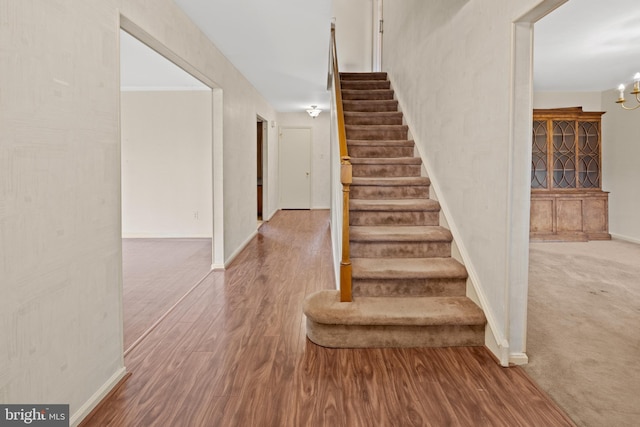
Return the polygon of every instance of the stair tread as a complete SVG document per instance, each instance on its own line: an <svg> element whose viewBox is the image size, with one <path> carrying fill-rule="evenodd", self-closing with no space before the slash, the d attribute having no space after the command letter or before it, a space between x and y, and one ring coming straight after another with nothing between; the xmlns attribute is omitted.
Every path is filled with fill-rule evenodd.
<svg viewBox="0 0 640 427"><path fill-rule="evenodd" d="M352 157L350 160L351 164L364 164L375 165L380 164L384 165L393 164L420 165L423 163L419 157L395 157L397 158L385 157L381 158L375 157L370 158L364 157Z"/></svg>
<svg viewBox="0 0 640 427"><path fill-rule="evenodd" d="M363 125L353 124L348 124L344 126L346 129L359 130L408 130L408 126L399 124L367 124Z"/></svg>
<svg viewBox="0 0 640 427"><path fill-rule="evenodd" d="M341 72L340 75L341 79L350 80L387 80L387 72Z"/></svg>
<svg viewBox="0 0 640 427"><path fill-rule="evenodd" d="M369 117L373 116L384 117L403 117L403 113L401 112L388 111L374 112L366 112L348 111L343 112L345 116L356 117Z"/></svg>
<svg viewBox="0 0 640 427"><path fill-rule="evenodd" d="M385 278L394 279L423 278L433 278L462 279L467 278L468 274L465 267L456 260L450 257L444 258L352 258L352 264L353 278L372 279L381 279Z"/></svg>
<svg viewBox="0 0 640 427"><path fill-rule="evenodd" d="M395 146L406 147L414 145L414 140L365 140L347 139L347 145L360 146L382 146L380 147L389 146Z"/></svg>
<svg viewBox="0 0 640 427"><path fill-rule="evenodd" d="M430 179L427 177L381 177L383 178L375 177L353 177L351 186L426 186L430 185Z"/></svg>
<svg viewBox="0 0 640 427"><path fill-rule="evenodd" d="M439 210L440 206L437 201L430 199L350 199L350 210L390 211L430 211Z"/></svg>
<svg viewBox="0 0 640 427"><path fill-rule="evenodd" d="M350 241L367 242L451 242L452 238L450 231L443 227L439 226L395 226L382 225L378 226L350 226Z"/></svg>
<svg viewBox="0 0 640 427"><path fill-rule="evenodd" d="M342 89L343 94L348 93L346 94L357 93L371 92L374 93L388 93L393 92L393 89L389 88L381 89L374 88L368 89L354 89L351 88L347 89Z"/></svg>
<svg viewBox="0 0 640 427"><path fill-rule="evenodd" d="M359 297L348 303L340 303L339 292L332 290L323 290L310 295L304 300L303 308L305 315L317 323L330 324L359 325L401 325L424 326L455 325L483 325L487 322L481 309L473 301L466 297Z"/></svg>

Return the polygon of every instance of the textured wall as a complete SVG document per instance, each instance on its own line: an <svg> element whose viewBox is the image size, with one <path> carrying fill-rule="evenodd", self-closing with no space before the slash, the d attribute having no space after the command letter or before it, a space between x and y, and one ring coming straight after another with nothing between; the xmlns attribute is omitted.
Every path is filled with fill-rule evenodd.
<svg viewBox="0 0 640 427"><path fill-rule="evenodd" d="M526 73L530 66L526 31L516 33L522 36L519 53L514 55L515 28L512 23L539 3L533 0L441 0L433 1L408 0L399 2L384 2L384 25L383 68L387 70L418 147L438 191L438 197L449 213L448 221L468 256L467 263L476 279L497 333L509 339L512 352L523 352L526 327L526 244L528 240L528 191L525 181L530 154L530 133L517 131L511 120L520 110L530 117L530 84L513 83L514 67L523 67ZM520 149L524 154L514 165L512 155ZM511 328L510 320L517 319L517 327ZM522 194L512 190L515 181Z"/></svg>
<svg viewBox="0 0 640 427"><path fill-rule="evenodd" d="M610 232L613 236L640 243L640 223L637 213L640 209L640 170L637 163L640 158L640 132L639 121L640 111L625 111L615 103L619 92L612 90L602 92L602 106L607 112L603 117L603 190L610 191L609 198L609 226ZM626 105L634 105L628 101ZM631 98L627 93L627 99Z"/></svg>
<svg viewBox="0 0 640 427"><path fill-rule="evenodd" d="M212 237L212 127L211 112L212 102L211 91L135 91L121 93L122 187L122 225L123 237Z"/></svg>
<svg viewBox="0 0 640 427"><path fill-rule="evenodd" d="M224 213L224 253L231 253L255 231L256 169L256 115L274 121L275 111L170 0L20 0L0 0L0 237L0 402L70 403L74 421L84 414L106 389L123 374L121 295L121 224L119 105L119 12L206 79L216 83L223 93L223 129L213 129L223 134L224 144L220 149L224 167ZM270 129L269 141L277 141L275 131Z"/></svg>

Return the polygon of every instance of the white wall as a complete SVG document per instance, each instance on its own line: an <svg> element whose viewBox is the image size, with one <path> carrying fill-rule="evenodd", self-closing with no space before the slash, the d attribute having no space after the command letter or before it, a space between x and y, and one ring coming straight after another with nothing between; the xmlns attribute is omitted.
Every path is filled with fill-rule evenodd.
<svg viewBox="0 0 640 427"><path fill-rule="evenodd" d="M432 1L384 2L384 27L383 68L388 72L406 118L432 180L433 185L480 295L498 344L502 363L506 362L505 351L512 355L523 355L525 350L529 190L527 180L530 164L530 103L531 31L524 25L515 29L513 23L541 2L534 0L444 0Z"/></svg>
<svg viewBox="0 0 640 427"><path fill-rule="evenodd" d="M640 193L640 169L637 164L640 157L640 110L632 111L625 111L616 103L618 92L614 90L602 92L602 108L607 111L603 118L602 126L603 144L603 190L609 191L609 232L615 237L640 243ZM626 105L634 105L628 101Z"/></svg>
<svg viewBox="0 0 640 427"><path fill-rule="evenodd" d="M335 19L336 25L336 39L340 72L367 72L372 70L373 46L373 0L332 0L332 15Z"/></svg>
<svg viewBox="0 0 640 427"><path fill-rule="evenodd" d="M317 118L313 119L305 112L297 113L278 113L279 127L292 127L311 128L311 134L312 140L311 145L311 209L330 209L330 116L329 112L322 112Z"/></svg>
<svg viewBox="0 0 640 427"><path fill-rule="evenodd" d="M126 91L121 93L122 221L123 237L212 237L212 142L211 129L212 103L211 90L198 91Z"/></svg>
<svg viewBox="0 0 640 427"><path fill-rule="evenodd" d="M213 172L223 174L223 182L214 182L214 197L218 186L223 193L224 259L248 240L256 228L256 115L275 121L275 111L189 20L171 0L91 0L70 2L61 0L0 0L0 207L0 347L0 400L4 403L46 402L69 403L74 424L123 376L121 226L119 102L119 13L125 15L127 25L136 25L146 37L203 82L215 82L219 90L214 94L214 135L221 134L223 141ZM269 141L276 141L276 130L270 130ZM218 113L223 125L215 127ZM271 182L278 186L275 174Z"/></svg>
<svg viewBox="0 0 640 427"><path fill-rule="evenodd" d="M535 92L533 100L534 100L533 108L539 109L565 108L570 107L578 107L582 106L584 111L602 111L602 94L599 92Z"/></svg>

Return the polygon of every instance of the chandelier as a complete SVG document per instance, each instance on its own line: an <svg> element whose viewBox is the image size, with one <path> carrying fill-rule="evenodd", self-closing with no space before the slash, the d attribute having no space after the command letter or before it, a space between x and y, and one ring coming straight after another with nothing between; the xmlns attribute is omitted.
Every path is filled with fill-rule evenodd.
<svg viewBox="0 0 640 427"><path fill-rule="evenodd" d="M640 107L640 71L634 75L634 79L633 90L629 93L635 96L637 103L634 107L629 107L624 104L626 101L624 93L625 87L624 83L618 86L619 93L619 97L616 103L620 104L623 109L628 110L634 110Z"/></svg>

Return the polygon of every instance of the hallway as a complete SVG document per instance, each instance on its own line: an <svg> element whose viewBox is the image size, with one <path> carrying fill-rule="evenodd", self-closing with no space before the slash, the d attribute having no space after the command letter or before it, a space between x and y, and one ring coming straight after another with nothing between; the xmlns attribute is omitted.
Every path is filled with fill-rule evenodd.
<svg viewBox="0 0 640 427"><path fill-rule="evenodd" d="M501 368L485 348L407 349L327 349L312 344L305 338L305 320L301 308L302 301L309 292L334 287L328 216L328 211L281 211L260 228L260 233L224 272L213 272L168 315L125 359L130 377L84 425L91 426L349 426L541 426L569 426L573 425L551 400L540 391L520 368Z"/></svg>

